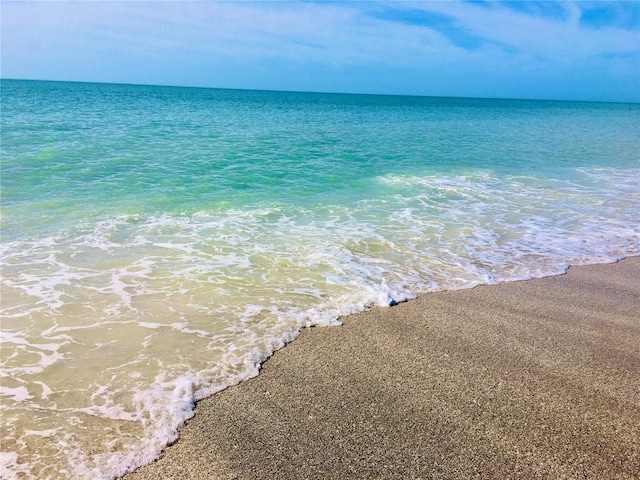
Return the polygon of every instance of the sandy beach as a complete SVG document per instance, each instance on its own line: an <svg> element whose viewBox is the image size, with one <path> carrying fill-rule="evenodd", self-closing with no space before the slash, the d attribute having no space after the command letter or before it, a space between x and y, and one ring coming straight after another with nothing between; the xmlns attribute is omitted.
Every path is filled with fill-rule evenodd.
<svg viewBox="0 0 640 480"><path fill-rule="evenodd" d="M308 328L294 341L263 364L260 375L198 403L195 417L183 428L179 442L167 448L159 460L124 478L129 479L284 479L581 478L604 479L640 478L640 256L613 264L571 268L566 275L457 291L432 293L392 308L378 308L343 319L343 327Z"/></svg>

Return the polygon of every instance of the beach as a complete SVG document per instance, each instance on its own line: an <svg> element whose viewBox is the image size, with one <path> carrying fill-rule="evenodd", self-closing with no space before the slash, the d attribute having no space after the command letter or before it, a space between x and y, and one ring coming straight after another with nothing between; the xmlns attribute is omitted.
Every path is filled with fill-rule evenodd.
<svg viewBox="0 0 640 480"><path fill-rule="evenodd" d="M343 318L343 326L309 328L264 363L259 375L197 403L194 418L183 427L179 441L166 449L159 460L124 477L128 480L167 478L213 479L316 478L400 479L423 478L639 478L640 469L640 257L632 257L613 264L571 267L566 275L461 290L430 293L391 308L378 308Z"/></svg>
<svg viewBox="0 0 640 480"><path fill-rule="evenodd" d="M640 478L640 392L638 262L640 255L640 3L618 0L579 2L317 2L45 2L3 1L0 93L0 480L111 480L124 478L347 479L466 478Z"/></svg>
<svg viewBox="0 0 640 480"><path fill-rule="evenodd" d="M491 419L550 404L535 391L518 403L517 389L552 389L538 377L549 371L566 389L587 374L566 359L590 359L591 350L580 353L574 337L540 328L539 299L527 304L492 299L504 287L471 288L560 275L570 266L607 264L640 254L638 134L640 104L261 91L2 79L2 226L0 304L2 354L0 478L108 480L118 478L159 458L206 398L238 404L242 414L216 406L240 439L253 438L252 448L262 455L277 454L278 462L245 461L249 473L264 477L252 464L270 465L283 476L432 476L430 469L465 463L486 470L478 459L503 457L505 431L522 435L517 426ZM221 458L240 479L250 474L238 470L222 435L206 427L211 462L195 453L184 460L224 475ZM305 412L270 411L245 389L258 388L279 361L287 365L294 352L302 352L303 365L276 369L279 383L263 400ZM566 430L541 430L536 435L558 445ZM410 455L399 450L407 430L418 439ZM562 325L571 325L572 310L546 313ZM543 340L518 329L518 314ZM626 385L606 369L602 375L616 385ZM573 299L559 299L560 305L581 305ZM302 339L272 357L302 332ZM449 445L471 446L464 455ZM260 414L276 424L260 426ZM485 312L486 296L497 305ZM224 420L204 420L205 424L225 425ZM509 453L514 463L525 453ZM291 439L292 452L279 437ZM448 452L463 455L453 463Z"/></svg>

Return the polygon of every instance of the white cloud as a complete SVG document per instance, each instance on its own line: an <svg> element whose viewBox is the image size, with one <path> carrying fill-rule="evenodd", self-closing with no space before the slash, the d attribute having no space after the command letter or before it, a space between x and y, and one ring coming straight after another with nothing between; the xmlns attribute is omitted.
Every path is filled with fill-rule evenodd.
<svg viewBox="0 0 640 480"><path fill-rule="evenodd" d="M299 62L316 61L334 64L382 63L386 64L409 63L422 55L456 50L447 39L434 30L399 24L369 17L354 4L279 3L175 2L157 4L153 2L53 2L41 3L5 4L8 20L2 22L10 48L31 49L26 54L49 49L54 52L87 52L88 47L99 51L121 51L128 54L161 56L175 52L215 55L238 59L280 58Z"/></svg>
<svg viewBox="0 0 640 480"><path fill-rule="evenodd" d="M579 3L568 3L567 8L570 13L568 20L532 15L511 10L496 4L489 7L466 3L462 4L455 2L427 2L418 4L425 9L454 17L460 26L485 39L490 42L511 47L518 53L530 57L540 57L554 61L565 61L599 55L637 53L640 48L640 38L637 32L612 27L599 29L592 29L581 26L579 22L581 11Z"/></svg>
<svg viewBox="0 0 640 480"><path fill-rule="evenodd" d="M120 81L234 86L245 88L344 89L349 92L363 87L369 92L392 89L394 93L456 94L449 86L464 86L463 95L501 95L491 92L492 85L533 83L532 75L558 79L571 70L603 68L625 74L627 86L640 48L637 32L612 27L589 29L580 24L581 4L568 4L570 15L545 16L518 11L494 3L487 6L466 2L353 2L335 3L313 2L136 2L2 2L2 74L8 77ZM443 25L398 20L384 13L405 9L408 16L418 8L446 18ZM465 49L456 34L471 40L473 48ZM513 88L508 95L519 95Z"/></svg>

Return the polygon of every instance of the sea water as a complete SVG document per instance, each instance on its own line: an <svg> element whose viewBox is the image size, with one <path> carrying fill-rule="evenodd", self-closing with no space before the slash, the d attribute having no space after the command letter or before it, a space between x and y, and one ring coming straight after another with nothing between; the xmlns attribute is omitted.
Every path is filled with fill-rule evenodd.
<svg viewBox="0 0 640 480"><path fill-rule="evenodd" d="M309 325L338 325L340 317L374 306L388 306L426 292L559 274L571 264L601 263L640 253L640 105L535 101L322 94L2 80L1 89L2 378L0 388L2 419L0 477L5 478L113 478L153 460L192 414L195 401L255 375L266 358Z"/></svg>

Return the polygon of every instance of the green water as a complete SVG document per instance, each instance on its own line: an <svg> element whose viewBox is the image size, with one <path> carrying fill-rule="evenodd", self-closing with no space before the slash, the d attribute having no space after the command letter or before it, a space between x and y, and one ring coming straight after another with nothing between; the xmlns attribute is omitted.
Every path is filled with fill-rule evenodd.
<svg viewBox="0 0 640 480"><path fill-rule="evenodd" d="M640 105L618 104L318 94L3 80L1 84L2 366L3 455L0 476L11 478L109 478L155 458L192 411L193 401L257 374L259 363L305 326L334 324L341 315L412 298L417 293L556 274L570 265L605 262L640 253Z"/></svg>

